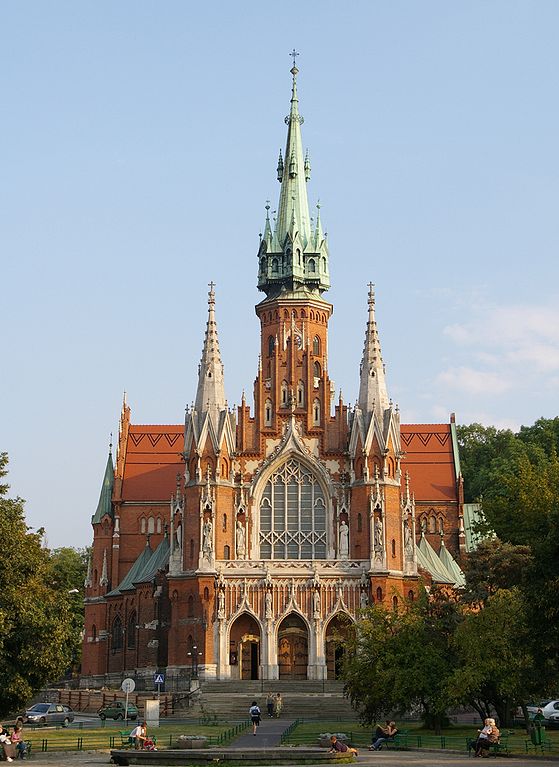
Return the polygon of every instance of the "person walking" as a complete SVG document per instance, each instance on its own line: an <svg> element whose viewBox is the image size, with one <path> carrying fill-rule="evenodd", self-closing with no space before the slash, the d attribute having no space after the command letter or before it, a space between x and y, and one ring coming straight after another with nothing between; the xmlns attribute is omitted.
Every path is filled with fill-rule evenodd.
<svg viewBox="0 0 559 767"><path fill-rule="evenodd" d="M270 691L267 696L266 702L267 710L268 717L272 718L274 715L274 696L272 692Z"/></svg>
<svg viewBox="0 0 559 767"><path fill-rule="evenodd" d="M280 692L278 692L275 699L274 704L274 713L276 718L280 717L283 706L283 702L282 697Z"/></svg>
<svg viewBox="0 0 559 767"><path fill-rule="evenodd" d="M261 719L261 712L259 707L256 701L253 701L251 706L249 710L249 714L252 722L253 728L253 735L256 736L257 728L259 726Z"/></svg>

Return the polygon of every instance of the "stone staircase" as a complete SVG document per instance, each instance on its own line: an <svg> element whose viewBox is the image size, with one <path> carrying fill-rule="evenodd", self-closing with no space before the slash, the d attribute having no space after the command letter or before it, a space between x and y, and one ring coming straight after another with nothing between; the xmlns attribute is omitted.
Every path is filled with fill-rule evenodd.
<svg viewBox="0 0 559 767"><path fill-rule="evenodd" d="M336 719L355 719L356 715L347 699L343 696L343 684L337 681L283 680L268 682L264 680L250 681L229 680L202 682L199 693L194 698L193 705L181 715L196 717L203 715L214 716L221 720L234 719L244 719L248 717L248 710L253 700L257 702L266 718L266 699L269 692L275 693L280 692L283 700L281 719L309 718ZM176 715L182 714L175 709Z"/></svg>

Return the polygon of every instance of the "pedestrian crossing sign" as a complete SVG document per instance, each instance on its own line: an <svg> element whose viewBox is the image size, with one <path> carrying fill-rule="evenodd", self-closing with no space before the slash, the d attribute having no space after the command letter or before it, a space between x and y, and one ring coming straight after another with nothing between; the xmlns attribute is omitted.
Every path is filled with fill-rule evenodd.
<svg viewBox="0 0 559 767"><path fill-rule="evenodd" d="M164 684L164 674L159 673L154 675L154 683L155 685L159 685Z"/></svg>

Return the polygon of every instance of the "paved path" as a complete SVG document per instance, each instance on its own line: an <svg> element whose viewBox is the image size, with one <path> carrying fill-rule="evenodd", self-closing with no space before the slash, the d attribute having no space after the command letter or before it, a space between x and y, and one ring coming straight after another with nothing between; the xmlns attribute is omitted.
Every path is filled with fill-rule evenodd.
<svg viewBox="0 0 559 767"><path fill-rule="evenodd" d="M243 749L259 747L275 747L280 746L281 740L281 734L291 725L293 720L270 718L264 714L255 737L252 732L252 723L246 731L236 739L230 743L228 747L237 749Z"/></svg>

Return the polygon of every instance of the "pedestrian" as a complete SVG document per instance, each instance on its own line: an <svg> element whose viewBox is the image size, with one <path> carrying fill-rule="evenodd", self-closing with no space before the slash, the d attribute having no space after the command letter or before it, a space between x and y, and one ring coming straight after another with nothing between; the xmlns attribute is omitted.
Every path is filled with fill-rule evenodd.
<svg viewBox="0 0 559 767"><path fill-rule="evenodd" d="M13 761L15 757L15 749L11 741L9 733L7 729L0 723L0 747L3 752L5 760L9 762Z"/></svg>
<svg viewBox="0 0 559 767"><path fill-rule="evenodd" d="M272 692L270 691L267 696L266 704L267 706L267 711L268 715L270 718L274 716L274 696Z"/></svg>
<svg viewBox="0 0 559 767"><path fill-rule="evenodd" d="M253 701L251 706L249 710L249 715L250 715L253 727L253 735L256 736L257 728L259 726L261 719L261 712L259 707L256 701Z"/></svg>
<svg viewBox="0 0 559 767"><path fill-rule="evenodd" d="M280 692L278 692L275 699L274 704L274 713L276 718L280 717L283 706L283 702L282 697Z"/></svg>

